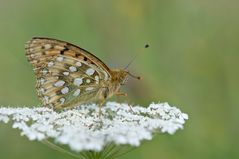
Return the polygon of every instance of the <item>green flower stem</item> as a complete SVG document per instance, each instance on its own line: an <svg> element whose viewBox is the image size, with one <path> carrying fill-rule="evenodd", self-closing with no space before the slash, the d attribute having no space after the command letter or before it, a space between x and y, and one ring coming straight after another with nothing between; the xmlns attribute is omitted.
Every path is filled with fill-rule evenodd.
<svg viewBox="0 0 239 159"><path fill-rule="evenodd" d="M43 140L42 143L53 149L62 153L74 157L72 158L83 159L114 159L119 157L133 150L134 149L133 147L129 148L129 146L124 145L118 146L112 143L106 145L103 150L99 152L91 151L84 151L79 153L75 153L71 152L68 150L59 146L48 140Z"/></svg>

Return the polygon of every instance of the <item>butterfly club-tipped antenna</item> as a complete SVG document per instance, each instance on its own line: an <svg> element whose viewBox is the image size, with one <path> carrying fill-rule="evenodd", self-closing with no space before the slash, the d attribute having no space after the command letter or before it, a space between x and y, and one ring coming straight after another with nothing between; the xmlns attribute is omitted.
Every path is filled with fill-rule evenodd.
<svg viewBox="0 0 239 159"><path fill-rule="evenodd" d="M140 80L142 78L140 76L136 76L130 73L131 72L126 72L129 73L127 74L134 78Z"/></svg>
<svg viewBox="0 0 239 159"><path fill-rule="evenodd" d="M129 67L135 60L140 54L142 54L143 51L140 52L134 56L134 58L128 63L124 69L125 70L129 68ZM149 46L149 44L145 44L144 48L148 48Z"/></svg>
<svg viewBox="0 0 239 159"><path fill-rule="evenodd" d="M129 67L135 60L143 51L140 52L134 56L134 58L128 63L124 69L125 70L129 68ZM127 72L129 76L130 75L132 77L137 79L139 80L142 78L140 76L136 76L132 74L129 72ZM149 46L149 44L145 44L144 48L148 48Z"/></svg>

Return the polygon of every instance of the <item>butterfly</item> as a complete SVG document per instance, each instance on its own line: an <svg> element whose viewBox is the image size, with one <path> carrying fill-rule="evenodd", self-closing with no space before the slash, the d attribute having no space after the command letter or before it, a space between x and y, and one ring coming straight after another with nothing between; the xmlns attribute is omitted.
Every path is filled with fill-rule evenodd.
<svg viewBox="0 0 239 159"><path fill-rule="evenodd" d="M140 77L134 76L124 69L111 69L97 57L89 52L73 44L63 41L49 38L35 37L26 43L25 50L27 58L30 63L33 67L37 80L36 87L38 96L44 106L48 106L57 110L65 108L71 108L82 104L97 103L101 106L105 100L114 95L126 95L120 91L120 87L125 84L128 75L140 79Z"/></svg>

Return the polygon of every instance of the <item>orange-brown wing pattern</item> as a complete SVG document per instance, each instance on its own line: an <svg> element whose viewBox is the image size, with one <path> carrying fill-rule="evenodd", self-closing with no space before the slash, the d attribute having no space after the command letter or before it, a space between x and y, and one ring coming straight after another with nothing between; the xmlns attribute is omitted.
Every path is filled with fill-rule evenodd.
<svg viewBox="0 0 239 159"><path fill-rule="evenodd" d="M44 105L51 106L55 108L60 108L73 106L74 104L81 103L87 103L97 95L97 93L101 88L101 83L107 82L111 78L110 69L99 59L92 54L72 44L66 42L53 39L45 38L34 38L28 42L25 49L27 57L29 61L32 65L34 69L37 79L37 85L36 85L39 98L42 100Z"/></svg>

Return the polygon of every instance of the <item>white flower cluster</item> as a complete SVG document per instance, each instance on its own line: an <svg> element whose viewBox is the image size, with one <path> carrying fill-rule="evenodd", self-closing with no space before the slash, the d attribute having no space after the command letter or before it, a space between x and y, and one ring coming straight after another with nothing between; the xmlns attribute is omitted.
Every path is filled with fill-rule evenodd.
<svg viewBox="0 0 239 159"><path fill-rule="evenodd" d="M131 110L128 104L122 104L114 102L108 102L104 108L103 106L101 115L99 118L99 109L97 105L85 105L72 109L60 112L56 112L51 109L42 107L32 108L12 108L0 107L0 121L6 123L9 121L13 121L13 128L17 128L21 130L21 135L27 136L29 140L35 140L54 139L56 143L69 145L70 148L75 151L82 151L86 150L101 151L106 144L113 143L117 145L127 144L133 146L139 146L141 140L151 140L153 133L162 132L166 132L172 135L178 128L182 129L186 119L188 119L188 115L182 112L175 107L168 106L169 103L151 104L146 108L138 106L134 106Z"/></svg>

